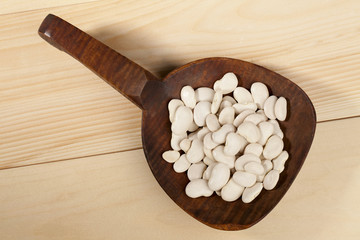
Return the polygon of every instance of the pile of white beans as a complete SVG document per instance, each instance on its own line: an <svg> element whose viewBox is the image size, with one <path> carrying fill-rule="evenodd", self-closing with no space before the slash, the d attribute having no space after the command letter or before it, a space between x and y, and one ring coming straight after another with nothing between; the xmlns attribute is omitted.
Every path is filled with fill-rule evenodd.
<svg viewBox="0 0 360 240"><path fill-rule="evenodd" d="M186 195L192 198L211 196L214 192L226 201L235 201L241 197L244 203L248 203L254 200L260 193L262 189L271 190L276 186L280 175L289 156L287 151L283 150L283 133L277 120L285 121L287 113L287 100L283 97L269 96L269 91L265 84L256 82L251 85L250 91L242 87L238 87L238 79L234 73L226 73L221 79L216 81L213 88L201 87L195 90L190 86L184 86L181 91L181 100L173 99L169 102L168 107L172 133L171 144L172 149L161 154L164 160L173 164L173 169L179 173L186 172L190 181L185 188Z"/></svg>

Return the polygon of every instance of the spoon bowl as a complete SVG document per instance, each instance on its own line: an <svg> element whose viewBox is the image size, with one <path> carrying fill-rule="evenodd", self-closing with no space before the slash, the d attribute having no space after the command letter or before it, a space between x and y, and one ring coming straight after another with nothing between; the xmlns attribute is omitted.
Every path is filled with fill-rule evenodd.
<svg viewBox="0 0 360 240"><path fill-rule="evenodd" d="M171 199L186 212L201 222L211 227L224 230L239 230L248 228L261 220L273 209L285 194L301 169L311 145L314 136L316 124L316 114L312 103L303 90L290 80L274 72L260 66L247 62L235 59L218 57L202 59L189 63L170 72L162 81L143 68L59 17L50 14L44 20L39 29L40 36L54 46L74 57L98 75L135 104L142 109L142 139L144 152L149 166L156 180ZM262 82L268 86L271 95L282 96L286 98L288 103L288 113L287 120L279 123L284 133L284 148L289 152L289 158L281 175L277 186L271 191L263 190L253 202L245 204L240 200L232 202L226 202L215 194L208 198L202 197L194 199L188 197L185 193L185 187L189 181L185 173L176 173L171 164L162 159L162 152L171 149L170 145L171 133L167 105L170 100L174 98L180 99L180 91L183 86L190 85L195 89L199 87L210 87L227 72L233 72L239 80L239 86L249 89L253 82Z"/></svg>

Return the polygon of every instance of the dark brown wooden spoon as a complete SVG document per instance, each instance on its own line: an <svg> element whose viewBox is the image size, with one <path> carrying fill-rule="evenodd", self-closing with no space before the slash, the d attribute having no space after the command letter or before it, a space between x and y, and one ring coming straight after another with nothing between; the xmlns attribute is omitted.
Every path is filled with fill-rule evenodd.
<svg viewBox="0 0 360 240"><path fill-rule="evenodd" d="M72 56L94 72L135 104L142 109L142 138L144 152L153 175L170 198L189 214L201 222L211 227L226 230L238 230L247 228L258 222L272 210L288 190L304 162L311 145L314 136L316 123L316 116L314 108L310 100L303 90L286 78L272 71L251 63L235 59L214 57L195 61L178 68L168 74L162 81L143 68L79 29L58 17L50 14L44 20L39 29L39 35L49 43ZM183 86L190 85L194 88L205 86L210 87L227 72L234 72L239 80L239 85L249 89L253 82L260 81L267 85L273 95L285 97L288 101L288 120L280 123L285 135L285 148L289 153L290 157L275 189L270 191L263 190L253 202L246 204L240 200L229 203L214 195L208 198L203 197L195 199L187 197L184 190L188 182L187 175L174 172L172 165L164 161L161 156L164 151L171 149L170 144L171 133L167 107L168 102L174 98L180 98L180 91Z"/></svg>

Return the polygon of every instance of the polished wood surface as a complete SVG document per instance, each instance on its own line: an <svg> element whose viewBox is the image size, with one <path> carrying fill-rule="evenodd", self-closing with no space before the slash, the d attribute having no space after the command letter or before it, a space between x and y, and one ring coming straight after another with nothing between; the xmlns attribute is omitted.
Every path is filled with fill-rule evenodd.
<svg viewBox="0 0 360 240"><path fill-rule="evenodd" d="M358 117L360 113L360 86L357 81L360 71L360 36L358 32L360 18L358 1L297 1L285 4L281 1L249 2L195 1L98 1L78 4L74 1L44 5L39 1L32 1L31 7L24 1L17 1L21 4L13 8L3 8L0 17L0 112L1 202L0 230L2 239L110 239L177 238L216 239L220 238L239 239L305 239L356 239L360 233L357 225L360 215L357 173L359 169ZM266 67L290 79L304 89L314 104L318 119L316 135L307 159L297 179L283 199L265 219L247 230L234 232L218 231L199 223L176 206L159 187L151 173L140 150L141 146L141 111L75 60L46 44L37 34L38 26L49 12L61 16L136 62L158 76L163 77L174 68L199 58L221 56L246 60ZM2 1L1 6L11 6L12 2Z"/></svg>

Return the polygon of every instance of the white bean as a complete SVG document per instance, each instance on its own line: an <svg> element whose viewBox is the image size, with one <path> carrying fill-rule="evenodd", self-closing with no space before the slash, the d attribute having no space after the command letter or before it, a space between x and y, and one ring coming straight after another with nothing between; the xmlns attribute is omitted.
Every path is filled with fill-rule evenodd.
<svg viewBox="0 0 360 240"><path fill-rule="evenodd" d="M271 160L262 160L262 162L261 162L264 168L265 172L266 173L273 169L273 164Z"/></svg>
<svg viewBox="0 0 360 240"><path fill-rule="evenodd" d="M216 82L218 82L216 88L219 88L220 90L223 94L227 94L231 92L236 88L238 84L238 80L235 74L231 72L227 73L221 78L221 79ZM214 87L215 89L215 86Z"/></svg>
<svg viewBox="0 0 360 240"><path fill-rule="evenodd" d="M184 106L184 104L181 100L177 99L173 99L168 103L169 117L171 123L173 122L176 110L179 106Z"/></svg>
<svg viewBox="0 0 360 240"><path fill-rule="evenodd" d="M211 88L205 87L200 87L195 90L195 97L197 102L204 101L212 102L215 91Z"/></svg>
<svg viewBox="0 0 360 240"><path fill-rule="evenodd" d="M238 114L242 112L243 111L247 110L251 110L256 111L257 107L256 103L252 102L245 104L237 103L232 106L235 110L235 113Z"/></svg>
<svg viewBox="0 0 360 240"><path fill-rule="evenodd" d="M218 130L220 127L220 125L217 117L215 116L217 115L212 114L208 114L205 121L206 122L206 126L207 126L209 130L213 132Z"/></svg>
<svg viewBox="0 0 360 240"><path fill-rule="evenodd" d="M243 122L242 125L241 123L237 129L237 133L244 137L248 142L253 143L257 142L260 139L261 135L259 128L253 123L251 122Z"/></svg>
<svg viewBox="0 0 360 240"><path fill-rule="evenodd" d="M232 124L234 120L235 112L234 108L230 106L231 107L226 107L220 112L219 117L219 122L221 125L228 124Z"/></svg>
<svg viewBox="0 0 360 240"><path fill-rule="evenodd" d="M233 97L229 96L224 96L223 99L223 101L227 101L231 103L232 105L237 103L237 102Z"/></svg>
<svg viewBox="0 0 360 240"><path fill-rule="evenodd" d="M217 162L220 162L225 164L229 167L227 168L233 168L235 163L235 155L226 155L224 152L224 147L223 145L219 145L212 151L214 158Z"/></svg>
<svg viewBox="0 0 360 240"><path fill-rule="evenodd" d="M205 120L208 114L210 114L211 103L206 101L201 101L197 103L194 109L194 122L195 122L197 126L201 127L205 125Z"/></svg>
<svg viewBox="0 0 360 240"><path fill-rule="evenodd" d="M266 172L267 173L271 170L273 169L273 164L271 160L262 160L261 163L264 168L264 173L260 175L257 175L257 181L259 182L263 182Z"/></svg>
<svg viewBox="0 0 360 240"><path fill-rule="evenodd" d="M244 154L252 153L253 154L259 157L260 157L261 153L262 153L263 149L262 145L257 143L252 143L250 144L249 144L245 147Z"/></svg>
<svg viewBox="0 0 360 240"><path fill-rule="evenodd" d="M206 134L204 138L204 147L211 150L218 146L219 144L213 141L212 136L213 133L210 132Z"/></svg>
<svg viewBox="0 0 360 240"><path fill-rule="evenodd" d="M272 170L266 174L264 178L263 185L266 190L272 190L276 185L279 179L280 173L280 172L276 170Z"/></svg>
<svg viewBox="0 0 360 240"><path fill-rule="evenodd" d="M282 131L278 122L279 121L273 120L269 120L268 122L272 123L274 127L274 134L279 136L282 140L284 136L284 135Z"/></svg>
<svg viewBox="0 0 360 240"><path fill-rule="evenodd" d="M253 98L250 92L245 88L241 87L237 87L234 91L233 93L234 97L238 103L245 104L249 103L254 102Z"/></svg>
<svg viewBox="0 0 360 240"><path fill-rule="evenodd" d="M242 194L242 201L245 203L250 203L252 201L259 195L263 188L263 184L261 183L257 183L252 186L253 187L245 188L245 189Z"/></svg>
<svg viewBox="0 0 360 240"><path fill-rule="evenodd" d="M254 113L255 113L255 111L250 109L246 109L248 110L245 110L239 113L234 120L233 124L235 127L239 127L240 124L243 123L244 119L248 116Z"/></svg>
<svg viewBox="0 0 360 240"><path fill-rule="evenodd" d="M256 175L260 175L264 174L265 169L264 168L261 163L255 162L250 162L244 165L244 167L245 171L251 173L252 173Z"/></svg>
<svg viewBox="0 0 360 240"><path fill-rule="evenodd" d="M181 154L177 151L171 150L167 150L169 151L166 151L162 154L162 158L166 161L170 163L173 163L179 159L180 155Z"/></svg>
<svg viewBox="0 0 360 240"><path fill-rule="evenodd" d="M222 101L223 94L219 91L218 91L216 92L215 92L211 106L211 112L212 114L216 114L219 109L220 105Z"/></svg>
<svg viewBox="0 0 360 240"><path fill-rule="evenodd" d="M284 144L282 140L279 136L275 135L272 135L268 140L265 146L263 151L263 155L266 159L271 160L278 156L282 151L284 146Z"/></svg>
<svg viewBox="0 0 360 240"><path fill-rule="evenodd" d="M187 173L188 178L190 181L194 179L198 179L202 178L203 172L205 171L206 167L206 166L202 161L191 165L188 170Z"/></svg>
<svg viewBox="0 0 360 240"><path fill-rule="evenodd" d="M179 106L176 111L175 114L174 120L171 126L171 128L172 132L178 135L181 135L187 132L193 121L193 114L190 108L183 106Z"/></svg>
<svg viewBox="0 0 360 240"><path fill-rule="evenodd" d="M206 180L210 180L209 179L211 175L211 173L213 169L217 163L215 162L213 163L212 163L209 165L208 166L204 172L202 178Z"/></svg>
<svg viewBox="0 0 360 240"><path fill-rule="evenodd" d="M261 161L259 157L253 154L245 154L236 159L235 164L235 168L237 171L244 170L244 165L250 162L256 162L261 163Z"/></svg>
<svg viewBox="0 0 360 240"><path fill-rule="evenodd" d="M212 134L213 141L219 144L221 144L225 143L226 138L227 134L231 132L235 132L235 127L231 124L225 124L218 130Z"/></svg>
<svg viewBox="0 0 360 240"><path fill-rule="evenodd" d="M186 153L190 148L191 144L191 140L190 140L186 138L187 139L183 139L180 143L179 145L181 149L182 150Z"/></svg>
<svg viewBox="0 0 360 240"><path fill-rule="evenodd" d="M219 112L221 112L224 108L229 107L231 107L233 104L229 101L223 99L221 103L219 108Z"/></svg>
<svg viewBox="0 0 360 240"><path fill-rule="evenodd" d="M171 148L174 150L179 151L181 150L180 145L179 145L181 141L187 137L187 134L186 133L179 135L175 135L177 134L172 133L172 137L170 142Z"/></svg>
<svg viewBox="0 0 360 240"><path fill-rule="evenodd" d="M284 170L286 161L288 160L289 156L288 152L286 151L282 151L277 158L276 158L272 160L273 164L273 168L274 170L278 170L280 173Z"/></svg>
<svg viewBox="0 0 360 240"><path fill-rule="evenodd" d="M182 154L178 160L173 164L173 168L175 172L180 173L185 172L189 168L191 164L187 159L185 154Z"/></svg>
<svg viewBox="0 0 360 240"><path fill-rule="evenodd" d="M262 122L258 125L261 135L261 136L258 142L262 145L266 145L265 144L270 136L274 133L274 125L272 123L268 122Z"/></svg>
<svg viewBox="0 0 360 240"><path fill-rule="evenodd" d="M212 160L214 160L214 158L212 154L212 150L205 147L204 146L204 150L203 148L206 157L207 157ZM208 163L207 165L209 165Z"/></svg>
<svg viewBox="0 0 360 240"><path fill-rule="evenodd" d="M225 164L221 163L217 163L214 167L211 172L211 175L208 182L208 185L211 190L216 191L220 190L228 181L230 177L230 171L229 167Z"/></svg>
<svg viewBox="0 0 360 240"><path fill-rule="evenodd" d="M210 157L205 156L203 160L204 163L208 166L213 163L215 163L215 160L208 158Z"/></svg>
<svg viewBox="0 0 360 240"><path fill-rule="evenodd" d="M189 132L193 132L195 131L200 127L193 121L195 120L193 120L188 129Z"/></svg>
<svg viewBox="0 0 360 240"><path fill-rule="evenodd" d="M255 123L253 124L257 125L262 122L267 120L267 117L261 114L256 113L252 113L254 114L251 114L244 119L244 123L245 122L249 121Z"/></svg>
<svg viewBox="0 0 360 240"><path fill-rule="evenodd" d="M190 149L187 151L186 156L187 160L191 163L196 163L200 161L204 158L203 144L202 140L201 142L198 138L192 141Z"/></svg>
<svg viewBox="0 0 360 240"><path fill-rule="evenodd" d="M226 139L224 150L224 153L227 155L234 155L234 156L240 152L243 152L247 142L245 138L235 133L230 132L230 133L227 134Z"/></svg>
<svg viewBox="0 0 360 240"><path fill-rule="evenodd" d="M285 98L283 97L281 97L276 101L275 106L275 114L276 118L280 121L284 121L286 119L287 113L287 102Z"/></svg>
<svg viewBox="0 0 360 240"><path fill-rule="evenodd" d="M268 89L266 85L260 82L256 82L251 85L250 91L254 100L254 101L259 109L263 109L265 101L269 97L269 93Z"/></svg>
<svg viewBox="0 0 360 240"><path fill-rule="evenodd" d="M231 178L227 183L221 190L221 195L222 199L228 202L231 202L237 200L241 195L244 189L245 188L235 183L233 179Z"/></svg>
<svg viewBox="0 0 360 240"><path fill-rule="evenodd" d="M240 171L236 171L233 175L233 180L238 184L243 187L249 187L253 186L256 182L256 175L248 172Z"/></svg>
<svg viewBox="0 0 360 240"><path fill-rule="evenodd" d="M278 98L276 96L272 95L265 101L264 106L264 111L266 116L270 119L276 119L275 112L275 104Z"/></svg>
<svg viewBox="0 0 360 240"><path fill-rule="evenodd" d="M190 86L184 86L181 90L180 97L181 95L181 100L184 102L185 106L186 106L192 109L195 107L196 103L195 93L194 89Z"/></svg>
<svg viewBox="0 0 360 240"><path fill-rule="evenodd" d="M198 131L197 133L197 137L200 141L204 141L203 140L206 134L210 132L210 130L206 127L204 127Z"/></svg>
<svg viewBox="0 0 360 240"><path fill-rule="evenodd" d="M213 193L213 191L209 188L206 180L202 179L194 179L188 183L185 189L185 191L186 195L192 198L197 198L202 196L206 197L210 197Z"/></svg>

